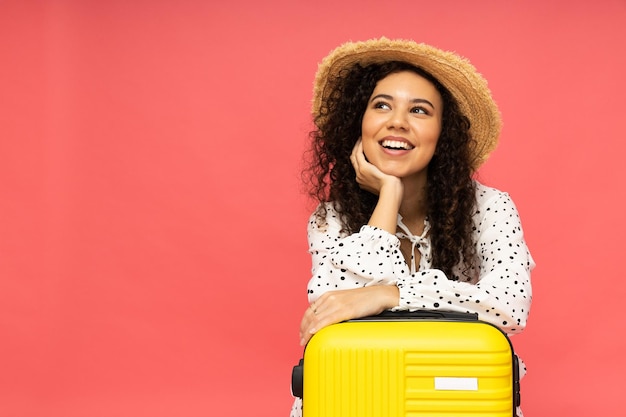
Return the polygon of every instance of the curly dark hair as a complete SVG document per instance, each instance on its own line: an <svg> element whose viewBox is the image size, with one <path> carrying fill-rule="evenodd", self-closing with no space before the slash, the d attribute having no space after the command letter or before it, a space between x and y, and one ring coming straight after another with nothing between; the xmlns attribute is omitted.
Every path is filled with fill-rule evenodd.
<svg viewBox="0 0 626 417"><path fill-rule="evenodd" d="M378 81L393 73L410 70L432 82L441 95L444 103L441 132L433 158L429 164L426 191L427 203L427 214L431 227L432 261L433 267L442 270L451 281L461 279L452 272L455 266L460 265L466 280L470 279L469 272L476 264L476 250L472 235L474 226L472 217L476 209L475 187L469 149L473 141L469 133L470 121L461 113L453 96L433 76L421 69L404 62L389 62L384 64L356 65L340 73L336 89L331 92L314 121L316 128L309 134L312 142L303 176L309 194L320 203L332 201L340 217L344 232L354 233L367 223L377 203L378 196L360 188L356 180L356 174L350 160L350 154L361 133L362 118L369 99ZM325 204L319 204L316 214L318 222L322 223L326 215Z"/></svg>

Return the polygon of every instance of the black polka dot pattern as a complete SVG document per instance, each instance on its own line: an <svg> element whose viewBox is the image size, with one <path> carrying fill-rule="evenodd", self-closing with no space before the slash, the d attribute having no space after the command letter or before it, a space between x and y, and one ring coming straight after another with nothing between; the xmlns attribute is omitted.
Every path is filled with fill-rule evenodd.
<svg viewBox="0 0 626 417"><path fill-rule="evenodd" d="M326 204L327 213L326 224L320 227L313 214L309 220L308 229L309 250L312 257L312 276L308 285L308 298L311 303L326 291L355 288L372 285L397 285L400 293L399 305L392 310L438 309L463 312L478 313L480 319L494 324L510 335L521 332L525 328L532 300L530 273L535 264L524 240L520 218L516 207L508 194L483 185L477 182L477 211L474 217L474 239L477 245L477 267L464 275L460 265L453 269L456 280L451 280L440 270L431 267L431 245L428 237L408 236L400 215L397 223L404 232L393 235L383 230L364 225L359 232L349 235L341 232L341 224L331 202ZM420 253L419 266L408 266L401 253L399 236L416 241L415 247ZM290 416L301 417L301 400L296 398ZM520 377L526 374L526 367L520 358ZM517 416L523 416L518 407ZM425 230L431 226L426 221Z"/></svg>
<svg viewBox="0 0 626 417"><path fill-rule="evenodd" d="M406 263L399 249L400 243L398 237L383 230L366 225L357 233L350 235L341 232L341 224L331 203L327 203L326 225L319 227L314 216L310 218L308 228L309 250L312 256L312 276L308 285L308 295L311 302L327 291L382 284L397 285L400 292L400 303L394 310L437 309L477 313L480 319L495 324L509 334L519 333L525 327L532 299L530 272L534 266L534 262L525 243L519 215L513 202L508 194L477 183L477 211L474 217L478 261L476 269L469 271L469 279L463 274L460 265L452 272L461 279L456 281L448 279L442 271L431 267L431 249L428 237L417 237L423 241L415 246L421 255L418 267L414 270ZM400 215L398 224L403 226Z"/></svg>
<svg viewBox="0 0 626 417"><path fill-rule="evenodd" d="M295 400L292 406L291 412L290 413L290 417L302 417L302 399L300 398L295 398Z"/></svg>

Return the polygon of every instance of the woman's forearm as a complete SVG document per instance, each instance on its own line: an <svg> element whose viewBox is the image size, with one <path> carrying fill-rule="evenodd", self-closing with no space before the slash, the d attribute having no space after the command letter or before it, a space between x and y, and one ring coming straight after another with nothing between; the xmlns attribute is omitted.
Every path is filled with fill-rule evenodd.
<svg viewBox="0 0 626 417"><path fill-rule="evenodd" d="M392 234L396 234L397 222L397 217L403 195L403 184L399 181L392 181L381 188L377 204L367 225L382 229Z"/></svg>

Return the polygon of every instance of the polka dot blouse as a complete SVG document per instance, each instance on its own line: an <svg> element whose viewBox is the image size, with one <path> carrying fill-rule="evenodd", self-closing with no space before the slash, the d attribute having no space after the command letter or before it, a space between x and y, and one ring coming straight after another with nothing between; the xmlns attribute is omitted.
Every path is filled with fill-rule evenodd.
<svg viewBox="0 0 626 417"><path fill-rule="evenodd" d="M365 225L359 232L349 235L341 232L341 224L331 202L326 204L327 215L324 227L319 227L313 214L309 220L308 229L309 250L312 256L312 276L308 285L308 296L310 303L327 291L374 285L396 285L399 289L400 297L399 304L394 310L434 309L478 313L479 319L495 324L510 335L524 330L532 299L530 276L534 263L523 237L523 233L517 209L507 193L476 183L477 193L477 211L474 217L475 230L474 237L477 247L478 262L476 268L463 276L460 265L453 269L456 280L449 280L441 270L431 268L431 247L428 232L430 226L426 220L423 235L414 237L402 221L402 217L398 215L398 227L400 231L394 235L381 229ZM413 258L408 266L400 251L400 238L406 238L420 254L418 266Z"/></svg>
<svg viewBox="0 0 626 417"><path fill-rule="evenodd" d="M398 285L400 296L399 304L394 310L434 309L478 313L480 319L496 325L509 334L521 332L525 327L532 299L530 273L535 265L524 240L520 219L516 208L508 194L477 183L477 211L474 217L475 230L473 238L477 245L478 262L475 269L463 276L459 265L453 271L456 281L448 279L442 271L432 268L431 247L428 235L430 225L426 220L423 235L413 236L398 215L398 233L393 235L381 229L365 225L359 232L349 235L342 233L338 215L330 202L326 204L327 214L325 227L318 227L314 214L309 220L308 229L309 250L312 256L312 276L308 285L308 296L310 303L327 291L355 288L371 285ZM419 266L414 257L408 266L401 253L399 239L408 239L420 255ZM289 417L302 417L302 400L296 397ZM526 368L520 357L519 368L521 379L526 373ZM517 417L524 417L519 406L516 411Z"/></svg>

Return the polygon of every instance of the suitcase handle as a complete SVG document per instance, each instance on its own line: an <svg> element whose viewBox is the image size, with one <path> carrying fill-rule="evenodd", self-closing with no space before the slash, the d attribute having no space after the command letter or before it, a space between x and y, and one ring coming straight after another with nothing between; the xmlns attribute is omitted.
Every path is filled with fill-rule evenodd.
<svg viewBox="0 0 626 417"><path fill-rule="evenodd" d="M304 397L303 396L303 368L304 360L300 358L298 365L294 366L292 372L292 377L291 386L292 396L300 398Z"/></svg>
<svg viewBox="0 0 626 417"><path fill-rule="evenodd" d="M456 321L478 321L478 313L468 313L449 311L434 310L398 311L391 311L387 310L377 315L347 320L351 322L354 321L401 321L427 319L436 319Z"/></svg>

